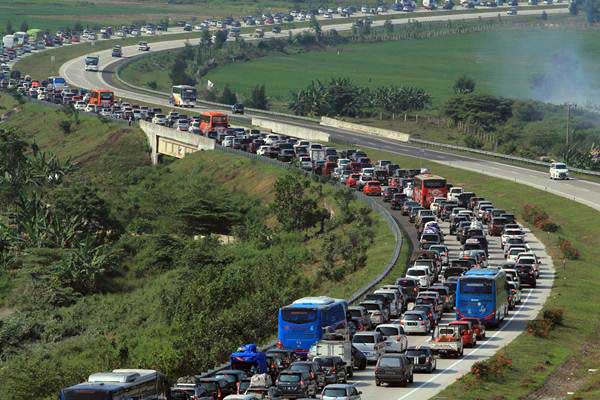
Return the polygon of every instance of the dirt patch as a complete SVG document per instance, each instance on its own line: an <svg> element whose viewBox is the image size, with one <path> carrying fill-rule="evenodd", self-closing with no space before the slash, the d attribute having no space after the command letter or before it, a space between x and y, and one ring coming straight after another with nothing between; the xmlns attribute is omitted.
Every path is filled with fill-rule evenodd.
<svg viewBox="0 0 600 400"><path fill-rule="evenodd" d="M15 310L11 308L5 307L0 307L0 319L2 319L6 317L11 315Z"/></svg>
<svg viewBox="0 0 600 400"><path fill-rule="evenodd" d="M110 149L116 146L119 141L123 135L129 133L125 130L121 130L110 134L105 141L100 144L93 149L83 154L75 159L74 163L78 165L84 165L93 163Z"/></svg>
<svg viewBox="0 0 600 400"><path fill-rule="evenodd" d="M526 400L556 400L569 398L573 399L577 399L577 391L582 389L589 385L595 374L600 373L600 371L592 372L588 371L588 365L590 360L600 360L600 326L596 328L596 333L591 341L585 343L580 352L563 364L553 373L549 376L544 385L523 399Z"/></svg>

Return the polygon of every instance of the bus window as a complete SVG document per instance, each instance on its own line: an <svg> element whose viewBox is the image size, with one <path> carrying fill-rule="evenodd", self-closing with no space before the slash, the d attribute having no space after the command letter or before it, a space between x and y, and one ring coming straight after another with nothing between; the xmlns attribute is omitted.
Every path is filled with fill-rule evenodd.
<svg viewBox="0 0 600 400"><path fill-rule="evenodd" d="M315 321L317 315L316 310L312 309L299 309L301 308L285 309L285 307L282 311L282 319L287 322L298 324L302 324Z"/></svg>
<svg viewBox="0 0 600 400"><path fill-rule="evenodd" d="M493 282L489 280L485 279L470 279L466 280L460 280L460 289L461 293L472 294L492 294L492 290Z"/></svg>

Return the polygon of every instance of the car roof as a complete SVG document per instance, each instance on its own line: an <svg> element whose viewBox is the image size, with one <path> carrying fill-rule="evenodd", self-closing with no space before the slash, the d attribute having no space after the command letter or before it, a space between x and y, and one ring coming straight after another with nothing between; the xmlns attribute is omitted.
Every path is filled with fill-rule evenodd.
<svg viewBox="0 0 600 400"><path fill-rule="evenodd" d="M347 388L351 388L355 386L352 384L329 384L328 386L327 384L325 388L333 388L338 389L342 388L346 389Z"/></svg>

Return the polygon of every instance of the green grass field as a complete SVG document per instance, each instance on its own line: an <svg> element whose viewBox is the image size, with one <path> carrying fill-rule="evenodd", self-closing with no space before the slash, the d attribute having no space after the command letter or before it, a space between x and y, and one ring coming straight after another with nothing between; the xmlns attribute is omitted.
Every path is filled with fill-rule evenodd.
<svg viewBox="0 0 600 400"><path fill-rule="evenodd" d="M452 84L463 73L477 80L478 91L504 96L526 98L531 97L531 79L534 74L552 68L552 57L561 51L570 52L576 56L582 70L587 76L592 77L589 86L596 89L600 88L600 33L593 31L575 31L563 29L533 30L503 30L495 32L450 36L437 39L348 45L327 51L312 52L293 56L278 55L244 63L227 65L210 72L206 77L220 87L228 84L239 93L246 94L253 85L264 83L275 108L282 109L288 100L290 91L305 87L312 79L326 80L333 77L346 76L360 84L372 87L391 84L400 85L404 84L422 87L432 94L435 106L452 94Z"/></svg>

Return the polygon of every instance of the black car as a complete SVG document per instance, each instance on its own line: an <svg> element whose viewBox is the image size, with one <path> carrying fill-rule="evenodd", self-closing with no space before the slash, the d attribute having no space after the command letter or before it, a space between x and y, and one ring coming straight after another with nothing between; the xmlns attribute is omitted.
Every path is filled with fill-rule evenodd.
<svg viewBox="0 0 600 400"><path fill-rule="evenodd" d="M318 391L316 383L306 372L285 370L280 373L276 383L277 389L281 396L287 399L293 399L309 397L315 397Z"/></svg>
<svg viewBox="0 0 600 400"><path fill-rule="evenodd" d="M241 103L236 103L231 106L231 112L234 114L244 114L244 105Z"/></svg>
<svg viewBox="0 0 600 400"><path fill-rule="evenodd" d="M316 357L312 360L319 364L325 373L325 380L326 384L347 383L347 379L352 377L353 373L352 368L347 368L346 364L341 357L337 356L319 356L321 357Z"/></svg>
<svg viewBox="0 0 600 400"><path fill-rule="evenodd" d="M407 358L412 359L413 371L422 371L431 373L431 372L435 371L437 366L436 359L433 352L430 348L426 347L414 347L410 346L412 347L408 347L405 354Z"/></svg>
<svg viewBox="0 0 600 400"><path fill-rule="evenodd" d="M409 278L400 278L396 280L395 284L402 287L404 293L406 297L406 302L414 302L418 294L419 290L419 282L417 279Z"/></svg>
<svg viewBox="0 0 600 400"><path fill-rule="evenodd" d="M290 366L287 371L296 372L303 372L307 374L311 380L314 380L318 388L321 388L325 386L325 373L318 363L310 361L294 361Z"/></svg>
<svg viewBox="0 0 600 400"><path fill-rule="evenodd" d="M227 383L227 389L223 390L229 394L234 394L238 392L238 388L247 377L246 372L239 370L222 370L217 373L214 378L219 379L224 379Z"/></svg>
<svg viewBox="0 0 600 400"><path fill-rule="evenodd" d="M376 386L380 386L383 383L397 383L403 386L413 382L413 367L412 360L401 354L385 354L380 357L376 365L375 372L375 380Z"/></svg>
<svg viewBox="0 0 600 400"><path fill-rule="evenodd" d="M514 268L516 269L520 280L521 285L525 284L529 285L534 288L537 286L536 278L535 274L535 270L533 266L529 264L516 264Z"/></svg>
<svg viewBox="0 0 600 400"><path fill-rule="evenodd" d="M395 210L399 210L403 207L402 206L407 199L407 197L405 193L394 193L390 202L391 206L391 209Z"/></svg>
<svg viewBox="0 0 600 400"><path fill-rule="evenodd" d="M367 359L363 352L362 352L356 348L357 347L352 346L352 358L354 366L357 370L365 370L367 367Z"/></svg>

